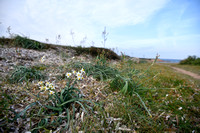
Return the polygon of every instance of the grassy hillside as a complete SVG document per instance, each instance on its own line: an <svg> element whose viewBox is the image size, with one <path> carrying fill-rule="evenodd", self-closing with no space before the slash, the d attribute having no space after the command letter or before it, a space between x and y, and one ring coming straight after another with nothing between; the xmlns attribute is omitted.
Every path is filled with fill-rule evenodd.
<svg viewBox="0 0 200 133"><path fill-rule="evenodd" d="M55 52L56 46L48 46L55 49L41 50L29 50L22 48L19 51L16 47L16 55L12 57L16 59L14 64L7 65L12 58L5 56L1 56L2 69L1 73L0 92L1 111L0 116L0 130L3 132L23 132L27 131L36 132L49 132L53 131L58 132L76 132L80 131L89 132L172 132L200 132L200 114L199 105L200 97L199 86L193 80L182 74L177 73L169 67L163 64L147 63L144 62L136 64L130 59L124 56L119 60L109 60L105 52L100 52L97 57L89 58L86 53L82 54L76 54L72 58L69 53L65 53L65 56L59 52ZM7 45L11 46L12 41L7 44L4 42L0 49L9 55L14 53L9 53L15 45L11 47L7 47ZM25 52L33 53L37 57L32 58L27 55L23 56ZM10 69L10 73L5 73L6 69Z"/></svg>
<svg viewBox="0 0 200 133"><path fill-rule="evenodd" d="M16 37L12 39L8 38L0 38L0 45L5 45L13 47L20 47L30 49L40 50L51 49L56 49L60 47L62 48L75 50L77 55L86 54L88 54L94 56L94 57L100 55L103 51L104 53L106 58L111 59L117 59L119 60L120 58L116 53L111 50L106 48L90 47L84 47L80 46L76 47L70 46L64 46L52 44L43 43L33 40L30 39L26 37L16 36Z"/></svg>

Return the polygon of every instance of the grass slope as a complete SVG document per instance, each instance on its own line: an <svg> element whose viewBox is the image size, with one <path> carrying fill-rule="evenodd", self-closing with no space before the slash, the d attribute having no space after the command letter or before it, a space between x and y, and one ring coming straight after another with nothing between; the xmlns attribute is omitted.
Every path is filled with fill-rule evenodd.
<svg viewBox="0 0 200 133"><path fill-rule="evenodd" d="M20 83L15 82L12 84L9 82L10 78L1 82L0 87L0 101L1 105L0 110L0 130L3 132L12 132L16 131L21 132L29 131L36 132L51 132L49 131L64 132L68 131L75 132L81 131L90 132L124 132L128 131L133 132L193 132L191 131L200 132L200 110L199 105L200 97L199 86L193 80L182 74L177 73L168 66L161 64L153 64L147 63L135 64L130 60L123 57L117 62L107 60L105 53L101 53L97 58L93 58L90 63L78 60L74 60L63 65L46 65L41 62L39 66L32 66L29 72L28 77L32 77L36 74L34 69L46 74L52 73L51 76L47 75L46 79L52 79L39 85L49 82L55 83L55 88L51 87L48 91L52 91L56 90L53 95L50 95L43 90L40 92L42 86L38 87L39 78L33 78ZM71 74L71 80L64 75L68 72L77 71L84 67L86 74L81 81L77 80L76 75ZM16 71L18 80L24 74L20 71ZM11 76L15 75L15 70Z"/></svg>

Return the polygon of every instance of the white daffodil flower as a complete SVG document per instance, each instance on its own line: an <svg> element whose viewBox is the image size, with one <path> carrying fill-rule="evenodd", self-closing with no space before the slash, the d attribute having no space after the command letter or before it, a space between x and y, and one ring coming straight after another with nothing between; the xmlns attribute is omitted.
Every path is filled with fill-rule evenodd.
<svg viewBox="0 0 200 133"><path fill-rule="evenodd" d="M77 76L77 80L83 80L83 76Z"/></svg>
<svg viewBox="0 0 200 133"><path fill-rule="evenodd" d="M81 80L81 76L77 76L77 80Z"/></svg>
<svg viewBox="0 0 200 133"><path fill-rule="evenodd" d="M170 117L168 114L166 117L166 119L167 121Z"/></svg>
<svg viewBox="0 0 200 133"><path fill-rule="evenodd" d="M79 77L83 74L79 72L77 72L76 76Z"/></svg>
<svg viewBox="0 0 200 133"><path fill-rule="evenodd" d="M71 75L71 73L66 73L67 78L69 78Z"/></svg>
<svg viewBox="0 0 200 133"><path fill-rule="evenodd" d="M55 93L55 92L50 90L49 94L51 95Z"/></svg>
<svg viewBox="0 0 200 133"><path fill-rule="evenodd" d="M48 90L48 89L45 85L43 88L45 91Z"/></svg>
<svg viewBox="0 0 200 133"><path fill-rule="evenodd" d="M85 73L84 69L82 67L81 72L81 73Z"/></svg>
<svg viewBox="0 0 200 133"><path fill-rule="evenodd" d="M43 81L39 81L37 85L41 86L43 83Z"/></svg>
<svg viewBox="0 0 200 133"><path fill-rule="evenodd" d="M45 90L44 87L45 86L41 86L39 87L41 91L44 90Z"/></svg>
<svg viewBox="0 0 200 133"><path fill-rule="evenodd" d="M48 83L47 81L45 85L47 86L45 87L47 87L51 86L50 85L49 81Z"/></svg>
<svg viewBox="0 0 200 133"><path fill-rule="evenodd" d="M51 89L55 89L54 85L51 83L49 85L50 90Z"/></svg>
<svg viewBox="0 0 200 133"><path fill-rule="evenodd" d="M41 63L43 63L45 59L45 56L43 56L40 60Z"/></svg>
<svg viewBox="0 0 200 133"><path fill-rule="evenodd" d="M73 69L72 72L75 76L76 72L75 69L74 71Z"/></svg>

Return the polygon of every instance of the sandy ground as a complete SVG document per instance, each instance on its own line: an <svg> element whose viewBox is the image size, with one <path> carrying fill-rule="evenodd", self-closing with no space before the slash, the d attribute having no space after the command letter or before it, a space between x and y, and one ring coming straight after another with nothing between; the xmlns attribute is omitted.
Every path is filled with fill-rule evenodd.
<svg viewBox="0 0 200 133"><path fill-rule="evenodd" d="M190 76L196 79L200 79L200 75L193 73L189 71L187 71L183 69L175 67L170 67L176 70L177 71Z"/></svg>

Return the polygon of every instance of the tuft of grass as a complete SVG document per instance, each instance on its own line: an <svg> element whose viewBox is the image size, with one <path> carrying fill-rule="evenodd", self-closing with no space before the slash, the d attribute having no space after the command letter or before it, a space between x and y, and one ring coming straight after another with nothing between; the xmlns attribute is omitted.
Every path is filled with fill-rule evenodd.
<svg viewBox="0 0 200 133"><path fill-rule="evenodd" d="M92 75L92 76L98 80L106 81L107 80L114 78L118 72L116 69L106 66L103 66L95 64L87 63L82 63L78 62L73 64L74 68L84 68L88 76Z"/></svg>
<svg viewBox="0 0 200 133"><path fill-rule="evenodd" d="M28 82L26 81L41 80L45 79L45 75L41 73L42 72L33 68L29 68L24 66L19 66L15 67L15 68L11 74L9 78L10 83L19 83L24 81Z"/></svg>
<svg viewBox="0 0 200 133"><path fill-rule="evenodd" d="M27 37L16 36L14 39L14 42L13 42L15 46L17 46L29 49L33 49L38 50L46 48L45 47L43 44L37 41L32 40L27 38Z"/></svg>

